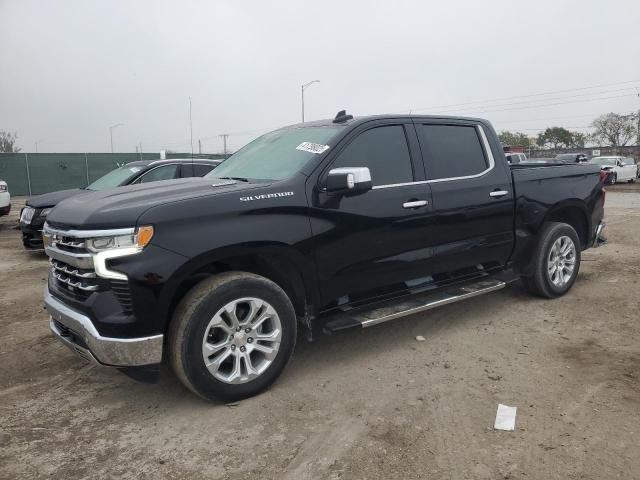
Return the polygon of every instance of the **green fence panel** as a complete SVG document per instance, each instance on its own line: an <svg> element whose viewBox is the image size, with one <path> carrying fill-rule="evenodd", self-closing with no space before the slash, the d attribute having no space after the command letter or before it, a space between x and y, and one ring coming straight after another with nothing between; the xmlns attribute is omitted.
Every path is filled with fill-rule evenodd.
<svg viewBox="0 0 640 480"><path fill-rule="evenodd" d="M14 195L29 195L27 172L26 154L16 153L2 153L0 156L0 178L7 182L10 192Z"/></svg>
<svg viewBox="0 0 640 480"><path fill-rule="evenodd" d="M139 160L151 160L160 158L159 153L20 153L14 154L0 153L0 177L8 183L10 192L14 195L36 195L53 191L75 188L82 188L114 169L127 163ZM167 153L167 158L191 158L189 153L173 153ZM194 158L207 158L211 159L226 158L222 155L212 154L194 155Z"/></svg>

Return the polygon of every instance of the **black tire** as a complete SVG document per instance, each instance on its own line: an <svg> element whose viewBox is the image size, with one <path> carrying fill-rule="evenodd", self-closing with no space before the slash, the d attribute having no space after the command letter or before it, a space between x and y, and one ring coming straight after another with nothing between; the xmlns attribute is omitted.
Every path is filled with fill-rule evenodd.
<svg viewBox="0 0 640 480"><path fill-rule="evenodd" d="M175 373L185 386L204 399L230 401L238 400L255 395L269 387L283 371L294 350L297 333L297 323L294 309L286 293L275 283L261 276L244 272L225 272L208 278L199 283L190 290L181 301L175 311L169 327L167 344L170 364ZM238 384L227 383L216 378L207 368L203 359L203 341L205 332L210 321L217 312L228 303L243 297L254 297L269 303L277 313L282 329L279 348L271 364L257 378Z"/></svg>
<svg viewBox="0 0 640 480"><path fill-rule="evenodd" d="M579 272L581 256L581 244L578 236L573 227L567 224L558 222L547 222L542 227L537 236L536 245L531 260L530 270L532 274L521 277L524 285L533 294L547 298L555 298L563 295L569 291L573 285ZM551 250L555 242L562 237L569 237L573 242L575 253L575 263L573 271L566 283L560 286L553 283L550 277L547 264Z"/></svg>
<svg viewBox="0 0 640 480"><path fill-rule="evenodd" d="M609 182L610 185L615 185L617 182L617 174L615 173L613 173Z"/></svg>

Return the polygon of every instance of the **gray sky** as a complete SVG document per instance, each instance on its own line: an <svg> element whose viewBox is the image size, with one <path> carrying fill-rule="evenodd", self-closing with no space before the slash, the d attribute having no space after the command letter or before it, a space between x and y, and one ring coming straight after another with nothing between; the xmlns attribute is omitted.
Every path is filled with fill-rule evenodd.
<svg viewBox="0 0 640 480"><path fill-rule="evenodd" d="M124 123L114 131L115 151L133 151L140 142L146 152L163 148L189 152L188 97L192 97L195 152L199 137L206 153L223 149L219 134L230 133L229 146L234 150L266 130L300 121L300 84L315 79L322 81L306 91L306 119L332 118L343 107L355 115L396 112L472 114L490 119L497 129L521 130L532 135L546 126L560 125L584 132L594 116L611 111L625 113L640 109L640 4L637 0L601 1L386 1L169 1L89 0L67 1L0 0L0 130L17 131L22 151L34 151L37 139L40 151L109 151L109 125ZM521 96L562 90L555 94L525 97Z"/></svg>

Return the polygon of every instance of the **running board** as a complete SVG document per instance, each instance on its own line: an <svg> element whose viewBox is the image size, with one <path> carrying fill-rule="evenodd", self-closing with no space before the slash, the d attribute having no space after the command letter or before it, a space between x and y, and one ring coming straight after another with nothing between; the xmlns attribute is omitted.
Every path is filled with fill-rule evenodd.
<svg viewBox="0 0 640 480"><path fill-rule="evenodd" d="M417 294L392 302L387 302L373 309L361 311L344 311L332 316L331 320L324 324L323 329L324 333L331 334L354 328L365 328L402 317L425 311L502 289L508 284L504 281L494 279L485 280L459 287L454 287L436 292L429 292Z"/></svg>

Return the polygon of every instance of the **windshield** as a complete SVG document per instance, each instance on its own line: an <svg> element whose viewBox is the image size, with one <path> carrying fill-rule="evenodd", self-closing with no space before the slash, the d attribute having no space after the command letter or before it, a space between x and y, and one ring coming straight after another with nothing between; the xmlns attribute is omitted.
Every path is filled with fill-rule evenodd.
<svg viewBox="0 0 640 480"><path fill-rule="evenodd" d="M87 186L87 190L93 190L97 191L120 186L124 184L141 170L141 167L133 166L123 166L106 174Z"/></svg>
<svg viewBox="0 0 640 480"><path fill-rule="evenodd" d="M303 127L297 128L282 129L264 135L249 143L222 163L206 176L216 178L231 177L255 180L281 180L289 178L299 171L315 156L329 148L327 144L335 135L341 127Z"/></svg>
<svg viewBox="0 0 640 480"><path fill-rule="evenodd" d="M614 166L616 165L616 161L617 159L613 157L594 157L588 162L592 164L593 164L609 166Z"/></svg>

